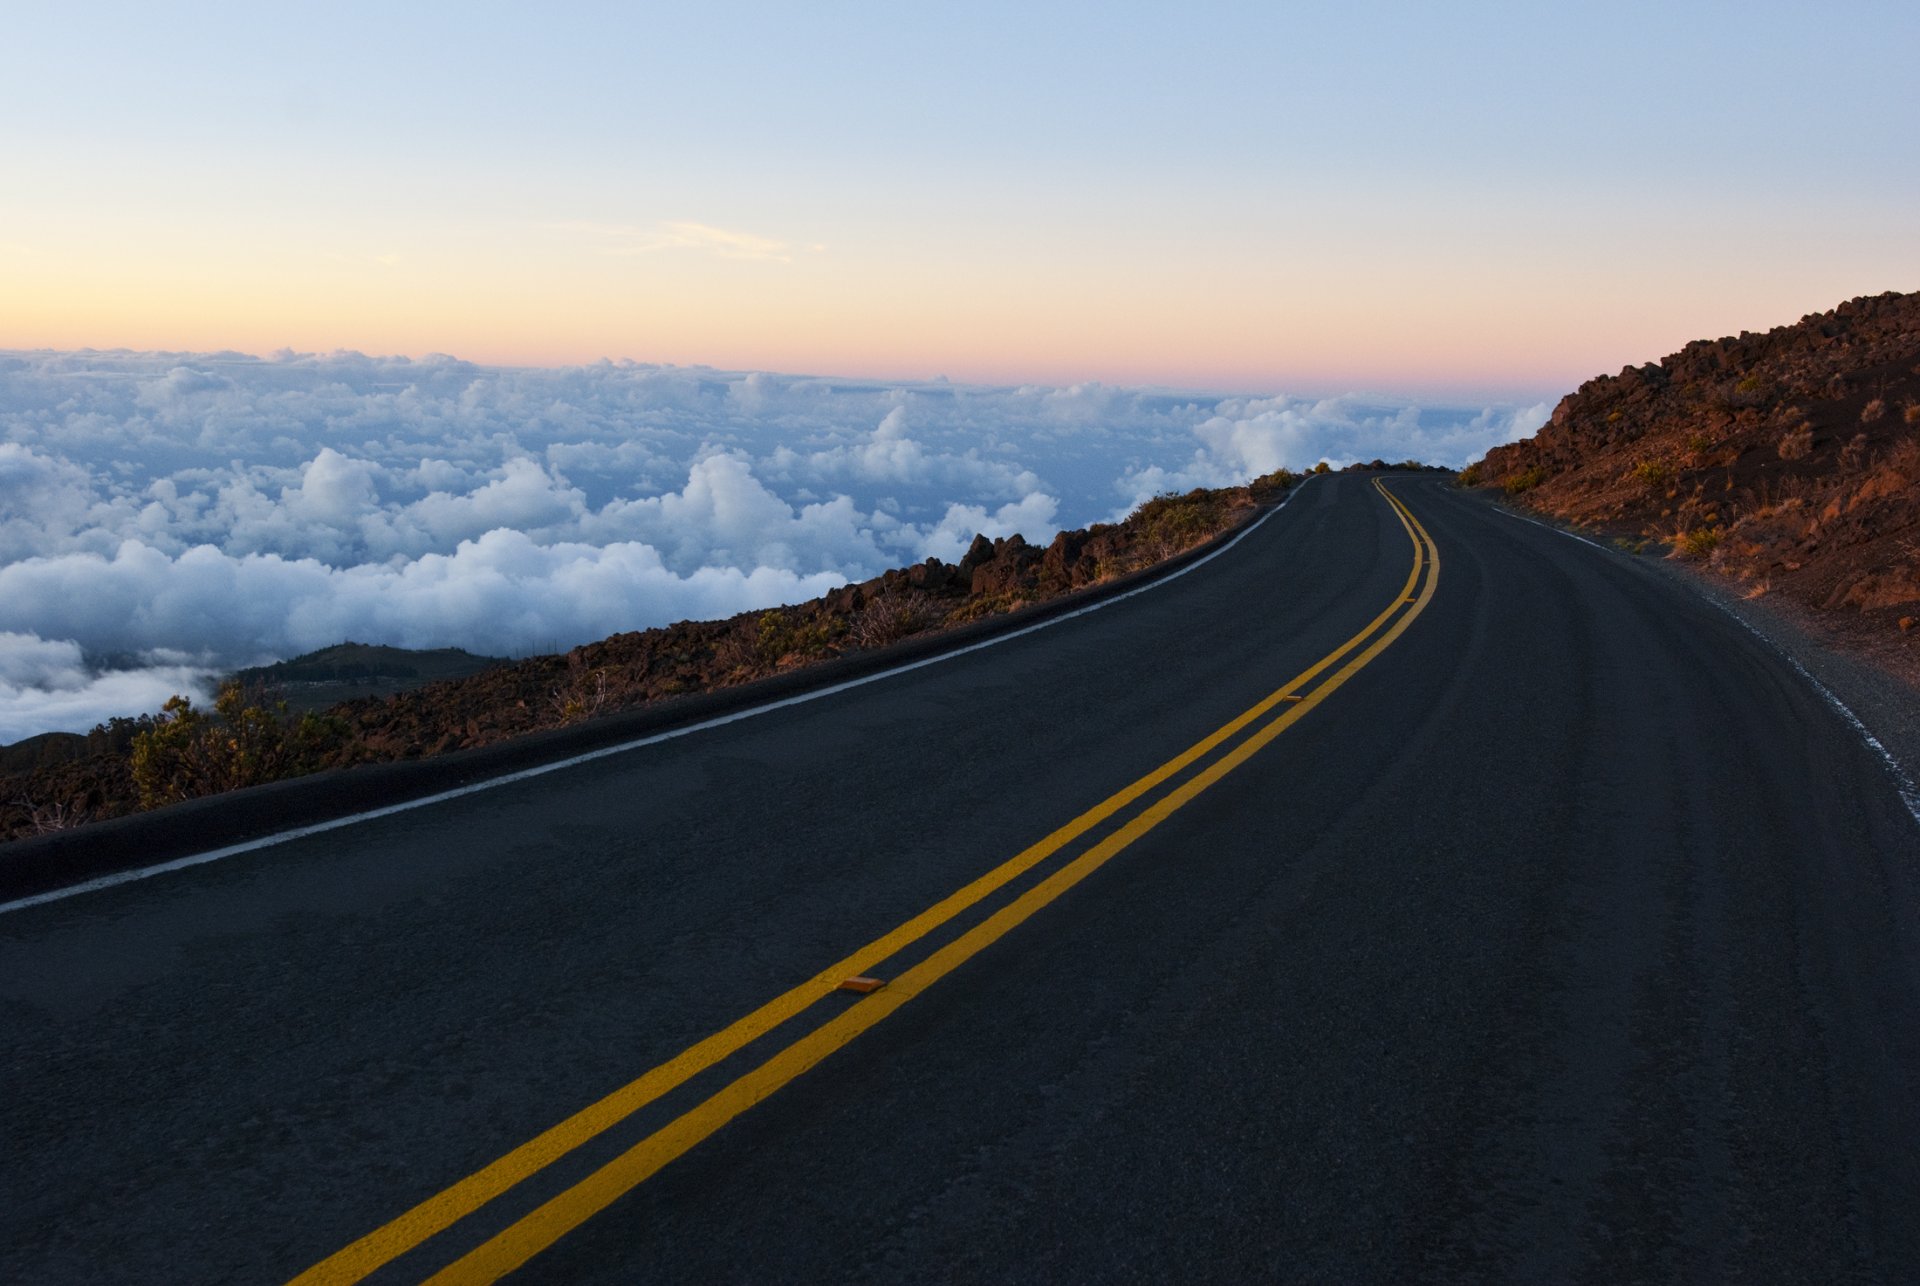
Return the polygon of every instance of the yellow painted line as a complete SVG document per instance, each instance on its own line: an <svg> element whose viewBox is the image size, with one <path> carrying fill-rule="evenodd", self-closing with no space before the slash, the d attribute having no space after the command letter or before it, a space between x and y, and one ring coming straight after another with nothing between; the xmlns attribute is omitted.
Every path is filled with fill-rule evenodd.
<svg viewBox="0 0 1920 1286"><path fill-rule="evenodd" d="M739 1113L866 1029L872 1022L846 1027L848 1018L871 1011L882 1018L931 982L1064 891L1284 730L1398 637L1430 598L1438 569L1437 551L1428 555L1400 503L1375 481L1415 543L1415 561L1401 596L1362 630L1273 693L1186 750L904 924L389 1222L294 1278L292 1286L358 1282L702 1071L713 1066L833 992L848 975L862 973L961 913L1220 746L1277 705L1288 702L1288 712L1105 840L959 939L652 1136L618 1159L446 1270L450 1274L505 1238L516 1246L533 1245L519 1230L558 1202L564 1202L660 1139L685 1138L685 1143L493 1275L507 1272ZM1294 690L1317 677L1373 634L1401 607L1425 568L1433 570L1418 604L1364 652L1311 694L1289 702ZM710 1119L710 1108L777 1065L793 1069L758 1096L738 1103L695 1136L688 1136L690 1118ZM793 1051L815 1049L822 1032L845 1031L845 1036L796 1067ZM1001 919L1044 889L1054 890L1010 922ZM996 923L1002 927L955 958L950 953ZM932 976L923 973L934 961L951 960ZM1063 874L1080 872L1056 887Z"/></svg>
<svg viewBox="0 0 1920 1286"><path fill-rule="evenodd" d="M1398 639L1432 599L1438 577L1439 561L1436 548L1429 554L1431 572L1414 606L1385 633L1309 695L1087 851L892 982L889 987L799 1039L568 1190L555 1197L427 1280L431 1286L455 1286L493 1282L513 1271L735 1118L825 1059L1073 887L1263 749ZM1382 488L1419 550L1432 542L1407 509Z"/></svg>

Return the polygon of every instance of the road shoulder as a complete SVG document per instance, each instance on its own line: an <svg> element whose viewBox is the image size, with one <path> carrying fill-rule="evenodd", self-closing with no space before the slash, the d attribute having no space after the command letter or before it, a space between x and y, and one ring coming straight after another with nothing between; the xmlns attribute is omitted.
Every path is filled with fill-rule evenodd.
<svg viewBox="0 0 1920 1286"><path fill-rule="evenodd" d="M1920 782L1920 686L1870 651L1846 646L1846 635L1828 628L1788 602L1743 597L1734 583L1717 579L1684 562L1614 549L1586 532L1508 504L1495 497L1481 497L1510 518L1542 526L1591 546L1598 554L1631 564L1732 616L1818 686L1830 704L1836 704L1872 739L1900 776L1910 809L1920 823L1920 807L1916 806L1915 783Z"/></svg>

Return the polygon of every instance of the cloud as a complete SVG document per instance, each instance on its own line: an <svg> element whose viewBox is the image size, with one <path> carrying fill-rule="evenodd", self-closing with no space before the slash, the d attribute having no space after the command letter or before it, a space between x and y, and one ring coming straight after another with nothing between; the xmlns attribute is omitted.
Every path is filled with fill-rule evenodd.
<svg viewBox="0 0 1920 1286"><path fill-rule="evenodd" d="M86 663L81 647L73 640L45 639L33 635L0 630L0 745L54 729L84 730L110 718L156 712L172 694L181 693L205 700L208 672L189 665L165 663L134 669L95 670Z"/></svg>
<svg viewBox="0 0 1920 1286"><path fill-rule="evenodd" d="M845 582L836 572L801 574L770 567L701 567L683 576L668 569L652 546L637 542L540 545L525 533L500 529L459 544L451 554L431 554L407 562L336 568L312 559L287 559L277 554L232 555L205 545L174 555L128 540L110 556L79 552L0 566L0 628L17 638L69 640L75 657L86 651L177 649L236 662L296 654L348 638L427 648L456 637L512 654L572 645L673 619L724 617L750 608L814 597ZM21 686L49 686L50 664L22 645Z"/></svg>
<svg viewBox="0 0 1920 1286"><path fill-rule="evenodd" d="M49 540L74 540L98 521L110 521L111 503L102 505L89 470L74 462L13 442L0 442L0 559L9 560L32 555Z"/></svg>
<svg viewBox="0 0 1920 1286"><path fill-rule="evenodd" d="M1495 446L1530 433L1546 420L1547 404L1524 408L1486 408L1473 415L1432 416L1413 404L1384 406L1349 397L1312 401L1278 397L1224 400L1191 429L1199 444L1185 462L1174 466L1150 465L1124 474L1115 485L1124 500L1120 513L1157 493L1201 486L1222 486L1281 468L1301 469L1323 459L1336 466L1378 459L1396 462L1409 459L1458 467Z"/></svg>
<svg viewBox="0 0 1920 1286"><path fill-rule="evenodd" d="M741 452L712 453L693 462L683 490L640 500L613 502L582 526L593 535L641 540L659 551L666 564L682 574L713 566L758 567L792 572L829 570L870 576L893 564L879 542L874 516L860 512L848 496L794 507L771 491L754 475L751 459Z"/></svg>
<svg viewBox="0 0 1920 1286"><path fill-rule="evenodd" d="M1019 501L1006 504L989 514L984 506L953 504L922 543L921 553L954 563L959 560L977 533L995 539L1020 534L1031 542L1046 543L1061 529L1056 520L1057 502L1052 496L1036 493Z"/></svg>
<svg viewBox="0 0 1920 1286"><path fill-rule="evenodd" d="M616 362L552 369L488 368L439 354L419 359L282 351L266 361L234 353L0 353L0 630L89 656L146 655L151 687L124 676L147 671L76 668L72 652L9 680L10 730L84 726L93 696L125 693L131 714L164 684L352 638L411 646L461 646L495 655L563 646L612 632L769 606L927 557L957 558L977 531L1044 542L1058 529L1110 518L1162 490L1235 483L1270 469L1381 457L1461 464L1543 422L1547 407L1438 408L1362 399L1224 398L1087 384L1062 388L880 383Z"/></svg>

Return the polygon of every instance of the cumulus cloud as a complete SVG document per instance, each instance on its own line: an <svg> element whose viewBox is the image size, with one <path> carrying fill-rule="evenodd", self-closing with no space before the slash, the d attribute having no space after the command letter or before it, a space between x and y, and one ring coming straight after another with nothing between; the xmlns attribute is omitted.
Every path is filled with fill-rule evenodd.
<svg viewBox="0 0 1920 1286"><path fill-rule="evenodd" d="M282 351L265 360L234 353L0 353L0 630L10 632L3 740L45 728L85 726L94 710L134 714L209 673L352 638L410 646L456 645L499 655L569 645L612 632L790 602L925 557L957 558L976 532L1046 542L1058 529L1113 517L1159 491L1238 482L1269 469L1383 457L1460 464L1539 425L1547 407L1437 408L1356 399L1218 398L1089 384L1060 388L878 383L614 362L555 369L488 368L438 354L420 360ZM769 253L780 244L678 224L679 248ZM103 668L80 658L146 656L145 668ZM614 231L636 245L661 229Z"/></svg>
<svg viewBox="0 0 1920 1286"><path fill-rule="evenodd" d="M874 574L896 561L883 552L882 543L899 526L891 517L862 513L847 495L794 508L755 477L751 459L741 451L713 453L693 462L683 490L631 501L614 501L582 524L589 534L640 540L659 550L667 565L682 575L711 566L757 567L797 572L835 570L864 576Z"/></svg>
<svg viewBox="0 0 1920 1286"><path fill-rule="evenodd" d="M16 442L0 442L0 560L29 556L50 539L71 540L91 523L97 505L92 478L87 469L74 462L32 450Z"/></svg>
<svg viewBox="0 0 1920 1286"><path fill-rule="evenodd" d="M446 553L401 562L340 568L274 554L232 555L204 545L173 555L130 540L108 557L86 552L30 559L0 568L0 627L22 637L68 640L77 651L178 649L239 662L295 654L349 638L413 647L442 646L450 639L483 640L492 650L514 652L572 645L669 620L726 616L749 608L811 598L845 582L837 573L798 574L773 568L702 567L683 577L665 567L654 547L636 542L540 545L523 532L497 528ZM23 660L23 686L36 682Z"/></svg>
<svg viewBox="0 0 1920 1286"><path fill-rule="evenodd" d="M996 539L1016 534L1035 535L1043 541L1062 528L1055 520L1058 501L1042 493L1034 493L1016 502L1010 502L989 513L985 506L953 503L921 543L922 554L953 563L961 558L977 533Z"/></svg>
<svg viewBox="0 0 1920 1286"><path fill-rule="evenodd" d="M1223 400L1191 429L1198 444L1186 461L1174 466L1151 465L1125 473L1116 484L1124 500L1120 513L1161 491L1227 485L1282 468L1300 469L1323 459L1336 466L1377 459L1461 466L1492 447L1530 434L1545 421L1549 406L1483 409L1475 414L1431 415L1412 405L1385 407L1355 398L1312 400L1277 398Z"/></svg>
<svg viewBox="0 0 1920 1286"><path fill-rule="evenodd" d="M98 669L88 665L78 642L0 630L0 745L58 728L85 729L119 715L158 709L170 695L180 693L204 699L208 674L204 669L176 663L163 663L132 669Z"/></svg>

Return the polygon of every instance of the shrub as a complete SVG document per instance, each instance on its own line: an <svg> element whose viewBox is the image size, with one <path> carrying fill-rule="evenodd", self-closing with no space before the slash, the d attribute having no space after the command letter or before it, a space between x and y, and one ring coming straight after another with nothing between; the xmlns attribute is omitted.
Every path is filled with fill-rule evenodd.
<svg viewBox="0 0 1920 1286"><path fill-rule="evenodd" d="M1647 459L1639 462L1629 471L1633 478L1650 489L1658 489L1665 486L1674 476L1674 469L1667 461L1655 459Z"/></svg>
<svg viewBox="0 0 1920 1286"><path fill-rule="evenodd" d="M1005 591L1000 593L971 595L949 611L940 623L943 628L957 627L990 616L1008 613L1026 605L1027 598L1015 591Z"/></svg>
<svg viewBox="0 0 1920 1286"><path fill-rule="evenodd" d="M14 803L26 813L26 833L37 835L50 834L97 820L94 811L81 802L74 800L42 802L23 796Z"/></svg>
<svg viewBox="0 0 1920 1286"><path fill-rule="evenodd" d="M220 688L212 714L194 707L187 696L171 697L149 730L137 733L132 739L131 770L143 809L310 773L351 758L352 731L342 718L309 713L291 716L285 703L259 704L260 694L231 681Z"/></svg>
<svg viewBox="0 0 1920 1286"><path fill-rule="evenodd" d="M1783 435L1778 441L1777 452L1782 459L1791 460L1799 460L1807 457L1812 453L1813 429L1810 423L1804 422Z"/></svg>
<svg viewBox="0 0 1920 1286"><path fill-rule="evenodd" d="M1517 495L1537 487L1545 478L1545 470L1538 465L1509 475L1501 483L1507 495Z"/></svg>
<svg viewBox="0 0 1920 1286"><path fill-rule="evenodd" d="M923 592L915 590L902 594L885 594L872 596L851 623L849 635L854 645L862 650L883 647L931 628L941 621L934 604Z"/></svg>
<svg viewBox="0 0 1920 1286"><path fill-rule="evenodd" d="M1184 495L1169 493L1156 496L1143 504L1120 525L1130 531L1149 562L1157 562L1207 539L1227 525L1230 515L1218 491L1195 490Z"/></svg>
<svg viewBox="0 0 1920 1286"><path fill-rule="evenodd" d="M1249 494L1257 500L1289 489L1299 481L1301 476L1283 468L1255 478L1247 484Z"/></svg>
<svg viewBox="0 0 1920 1286"><path fill-rule="evenodd" d="M1865 423L1871 423L1876 422L1885 416L1886 404L1883 398L1876 397L1864 405L1860 415L1860 422Z"/></svg>
<svg viewBox="0 0 1920 1286"><path fill-rule="evenodd" d="M1468 466L1460 472L1457 478L1458 485L1464 487L1474 487L1480 485L1482 480L1481 473L1481 465L1477 462Z"/></svg>
<svg viewBox="0 0 1920 1286"><path fill-rule="evenodd" d="M1908 424L1920 424L1920 401L1910 401L1905 403L1903 411L1903 421Z"/></svg>
<svg viewBox="0 0 1920 1286"><path fill-rule="evenodd" d="M1756 407L1765 401L1771 392L1771 386L1765 378L1755 372L1737 381L1725 382L1714 388L1709 396L1710 404L1719 409L1730 412Z"/></svg>
<svg viewBox="0 0 1920 1286"><path fill-rule="evenodd" d="M754 658L761 666L772 667L788 655L819 656L828 652L831 630L823 623L808 624L800 614L775 608L760 615L754 643Z"/></svg>
<svg viewBox="0 0 1920 1286"><path fill-rule="evenodd" d="M568 672L566 678L552 689L550 699L553 710L563 725L593 717L606 707L612 695L608 669L588 667L580 652L576 650L568 656Z"/></svg>
<svg viewBox="0 0 1920 1286"><path fill-rule="evenodd" d="M143 715L136 717L114 716L93 728L87 735L87 749L89 754L109 753L117 756L129 754L134 740L139 734L151 731L156 723L154 715Z"/></svg>
<svg viewBox="0 0 1920 1286"><path fill-rule="evenodd" d="M1709 556L1721 542L1724 533L1719 526L1704 526L1677 531L1671 539L1674 557L1699 558Z"/></svg>

